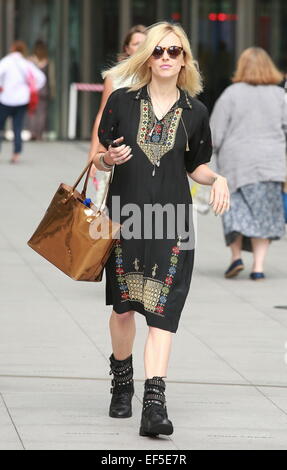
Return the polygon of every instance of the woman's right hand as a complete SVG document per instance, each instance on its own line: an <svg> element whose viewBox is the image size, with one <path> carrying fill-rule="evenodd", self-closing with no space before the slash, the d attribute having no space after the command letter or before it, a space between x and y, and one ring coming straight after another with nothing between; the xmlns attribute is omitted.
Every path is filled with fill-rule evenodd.
<svg viewBox="0 0 287 470"><path fill-rule="evenodd" d="M133 155L131 154L132 150L130 146L123 145L124 137L121 137L115 140L114 139L114 143L122 144L117 147L112 147L114 146L110 145L107 152L104 157L104 161L109 165L120 165L127 162L127 161L131 159Z"/></svg>

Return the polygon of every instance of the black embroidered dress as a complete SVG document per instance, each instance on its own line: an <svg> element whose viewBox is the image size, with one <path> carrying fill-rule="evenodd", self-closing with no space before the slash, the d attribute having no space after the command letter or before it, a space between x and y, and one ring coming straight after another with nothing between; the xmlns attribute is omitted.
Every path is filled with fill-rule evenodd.
<svg viewBox="0 0 287 470"><path fill-rule="evenodd" d="M204 105L181 90L179 99L159 122L155 117L146 86L137 91L129 92L127 88L118 89L111 94L104 110L99 129L99 140L107 149L110 141L123 136L125 144L131 146L133 156L129 161L121 165L116 165L107 201L110 217L124 224L134 215L134 206L125 206L132 203L138 207L139 221L129 230L134 233L132 237L123 236L123 230L106 265L106 305L113 305L113 309L119 314L133 310L145 315L148 325L176 333L180 317L190 286L194 261L194 239L191 207L192 201L188 180L187 172L193 172L197 166L210 161L212 149L208 114ZM149 215L156 204L174 209L175 221L172 238L170 234L170 225L164 211L161 221L159 216L150 218L148 225L144 216L146 208ZM158 236L156 225L162 226L163 237ZM113 196L120 196L120 202L114 205ZM113 208L118 204L120 216L112 208L113 201ZM187 140L190 148L186 152Z"/></svg>

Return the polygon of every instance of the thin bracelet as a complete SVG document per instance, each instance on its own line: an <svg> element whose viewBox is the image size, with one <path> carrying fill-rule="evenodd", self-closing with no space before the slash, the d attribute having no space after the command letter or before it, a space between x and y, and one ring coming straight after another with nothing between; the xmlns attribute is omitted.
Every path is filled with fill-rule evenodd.
<svg viewBox="0 0 287 470"><path fill-rule="evenodd" d="M104 159L104 158L106 154L107 153L103 153L102 155L102 159L103 163L106 167L112 168L114 165L115 164L110 165L112 164L107 164L105 160Z"/></svg>

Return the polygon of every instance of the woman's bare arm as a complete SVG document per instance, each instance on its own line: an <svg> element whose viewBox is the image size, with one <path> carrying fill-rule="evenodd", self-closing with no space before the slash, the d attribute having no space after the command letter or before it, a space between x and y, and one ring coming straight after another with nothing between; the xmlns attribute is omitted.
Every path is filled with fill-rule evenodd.
<svg viewBox="0 0 287 470"><path fill-rule="evenodd" d="M104 109L106 105L108 99L113 90L113 86L111 78L107 77L105 80L104 84L104 88L100 105L94 124L92 134L92 139L91 144L88 161L89 163L93 158L93 156L95 156L97 152L101 152L104 150L99 148L98 130L102 115Z"/></svg>
<svg viewBox="0 0 287 470"><path fill-rule="evenodd" d="M203 185L212 185L214 181L219 175L209 168L207 164L202 164L198 166L197 167L192 173L188 173L189 177L196 182Z"/></svg>
<svg viewBox="0 0 287 470"><path fill-rule="evenodd" d="M207 185L211 185L211 191L209 204L213 206L213 209L216 215L220 214L221 215L230 209L230 195L226 178L216 173L209 168L207 164L201 164L191 173L187 173L194 181L200 184Z"/></svg>

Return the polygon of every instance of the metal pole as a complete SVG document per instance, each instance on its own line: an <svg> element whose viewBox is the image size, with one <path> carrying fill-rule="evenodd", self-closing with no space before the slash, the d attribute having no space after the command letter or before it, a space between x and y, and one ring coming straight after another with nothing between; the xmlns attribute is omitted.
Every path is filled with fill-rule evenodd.
<svg viewBox="0 0 287 470"><path fill-rule="evenodd" d="M69 115L68 134L68 138L71 139L75 139L76 135L77 112L78 104L78 92L76 84L72 83L70 87L69 109Z"/></svg>
<svg viewBox="0 0 287 470"><path fill-rule="evenodd" d="M157 0L157 17L157 21L160 21L164 19L165 17L166 8L165 7L166 3L165 0Z"/></svg>
<svg viewBox="0 0 287 470"><path fill-rule="evenodd" d="M237 19L236 42L236 53L237 59L242 51L246 48L254 45L255 33L255 0L237 0L237 13L238 21Z"/></svg>
<svg viewBox="0 0 287 470"><path fill-rule="evenodd" d="M60 127L61 131L61 137L66 139L68 131L68 126L69 86L69 66L70 62L69 45L69 0L61 0L61 34L60 32L61 40L62 53L61 82L61 123Z"/></svg>
<svg viewBox="0 0 287 470"><path fill-rule="evenodd" d="M181 4L182 12L182 25L187 35L190 36L191 11L191 7L190 0L182 0Z"/></svg>
<svg viewBox="0 0 287 470"><path fill-rule="evenodd" d="M193 55L197 58L198 54L198 43L199 37L198 39L199 31L198 25L199 21L199 0L192 0L191 5L191 27L190 38Z"/></svg>
<svg viewBox="0 0 287 470"><path fill-rule="evenodd" d="M130 28L132 23L132 7L131 0L120 0L119 13L119 50L125 36Z"/></svg>
<svg viewBox="0 0 287 470"><path fill-rule="evenodd" d="M8 49L15 39L15 0L6 0L6 49Z"/></svg>
<svg viewBox="0 0 287 470"><path fill-rule="evenodd" d="M91 63L93 59L92 56L91 42L92 32L92 0L84 0L82 12L83 16L83 24L84 26L82 36L82 56L81 60L82 74L82 82L87 83L91 82ZM91 99L88 93L86 91L81 98L81 127L80 138L90 138L90 107Z"/></svg>

